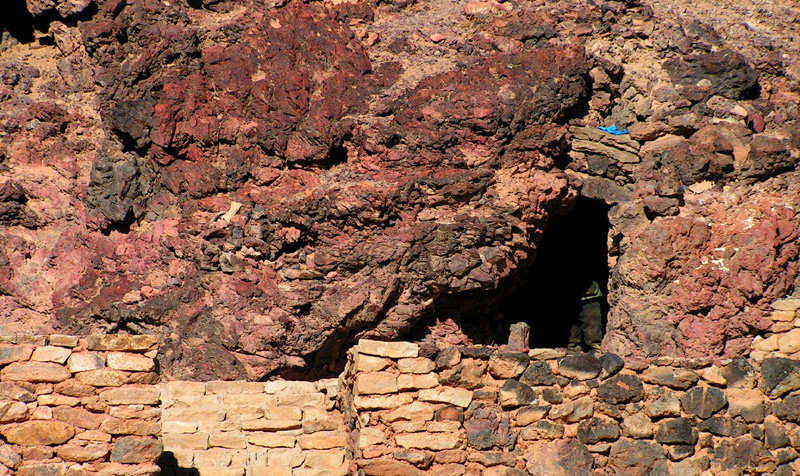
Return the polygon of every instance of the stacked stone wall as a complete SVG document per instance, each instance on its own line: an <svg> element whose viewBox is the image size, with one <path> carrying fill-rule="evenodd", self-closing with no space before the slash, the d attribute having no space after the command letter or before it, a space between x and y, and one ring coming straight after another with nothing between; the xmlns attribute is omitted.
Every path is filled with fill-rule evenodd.
<svg viewBox="0 0 800 476"><path fill-rule="evenodd" d="M156 462L161 453L159 391L153 384L157 382L154 358L157 353L157 339L152 336L91 336L85 339L60 335L40 336L16 335L0 337L0 475L36 476L131 475L154 475L160 472Z"/></svg>
<svg viewBox="0 0 800 476"><path fill-rule="evenodd" d="M406 475L411 476L494 476L671 475L692 476L758 474L787 475L800 474L800 426L800 361L771 357L760 363L741 358L728 361L661 359L650 361L625 361L610 353L597 357L587 354L571 356L552 349L512 352L490 347L466 347L443 349L431 358L420 356L416 344L362 341L352 350L345 378L353 392L341 392L347 418L353 429L354 457L361 473L368 476Z"/></svg>
<svg viewBox="0 0 800 476"><path fill-rule="evenodd" d="M162 384L162 424L165 455L176 464L172 467L165 466L164 475L181 474L177 468L193 468L202 476L345 476L348 472L348 433L343 423L342 414L336 407L338 380L321 380L316 382L293 381L251 382L234 381L196 382L173 381Z"/></svg>
<svg viewBox="0 0 800 476"><path fill-rule="evenodd" d="M800 316L797 311L800 307L800 298L779 300L772 304L773 312L771 317L773 322L770 333L763 337L756 337L751 346L751 357L756 360L761 360L767 357L786 357L800 360Z"/></svg>

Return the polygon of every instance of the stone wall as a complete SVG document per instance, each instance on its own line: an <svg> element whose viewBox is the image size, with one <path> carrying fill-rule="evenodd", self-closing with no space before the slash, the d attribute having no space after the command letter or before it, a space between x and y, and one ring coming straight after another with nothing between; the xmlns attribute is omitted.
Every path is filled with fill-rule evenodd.
<svg viewBox="0 0 800 476"><path fill-rule="evenodd" d="M800 361L772 357L760 363L740 358L728 361L659 359L652 361L624 361L613 354L568 356L551 349L512 352L488 347L464 347L441 350L433 360L419 355L419 348L414 344L361 341L351 353L346 376L353 392L342 391L347 419L354 429L354 458L364 475L492 476L679 475L800 474L800 426Z"/></svg>
<svg viewBox="0 0 800 476"><path fill-rule="evenodd" d="M274 381L265 383L236 381L230 382L218 381L205 383L174 381L162 384L162 425L165 459L174 459L174 466L165 468L164 475L181 474L174 470L180 468L194 468L202 476L343 476L347 474L347 434L341 414L335 406L338 389L338 380L321 380L316 382L290 381Z"/></svg>
<svg viewBox="0 0 800 476"><path fill-rule="evenodd" d="M771 317L773 322L771 326L771 333L763 337L756 337L751 345L751 357L757 360L761 360L766 357L790 357L794 359L800 359L800 317L797 312L800 307L800 299L794 298L776 301L772 304L773 312Z"/></svg>
<svg viewBox="0 0 800 476"><path fill-rule="evenodd" d="M0 337L0 475L14 474L21 476L156 475L160 468L154 463L161 454L159 391L154 385L158 380L154 361L157 351L157 339L151 336L91 336L85 339L60 335L40 336L18 335Z"/></svg>

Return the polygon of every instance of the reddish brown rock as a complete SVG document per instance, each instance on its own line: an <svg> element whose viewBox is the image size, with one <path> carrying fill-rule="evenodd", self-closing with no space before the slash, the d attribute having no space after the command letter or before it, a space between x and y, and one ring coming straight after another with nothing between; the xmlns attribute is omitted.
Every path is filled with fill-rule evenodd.
<svg viewBox="0 0 800 476"><path fill-rule="evenodd" d="M61 444L69 440L74 434L74 430L72 426L66 423L57 421L37 420L32 421L28 421L2 429L2 434L9 443L25 446L50 445L56 445Z"/></svg>
<svg viewBox="0 0 800 476"><path fill-rule="evenodd" d="M56 363L42 362L15 362L3 368L0 372L0 378L6 381L25 381L35 383L45 382L46 383L54 383L61 382L68 379L71 375L68 369Z"/></svg>

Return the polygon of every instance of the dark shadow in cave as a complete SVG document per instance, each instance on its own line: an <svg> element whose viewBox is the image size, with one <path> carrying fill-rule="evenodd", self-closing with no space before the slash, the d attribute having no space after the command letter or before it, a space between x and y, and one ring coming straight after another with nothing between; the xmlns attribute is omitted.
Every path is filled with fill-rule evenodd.
<svg viewBox="0 0 800 476"><path fill-rule="evenodd" d="M581 296L589 287L593 281L597 281L603 293L601 304L604 329L608 307L607 303L608 263L607 238L609 230L608 214L609 206L602 202L581 197L572 211L562 216L556 216L551 219L544 234L534 262L524 282L500 304L500 310L503 314L505 327L514 322L525 321L531 326L530 343L531 348L541 347L546 348L567 347L571 325L577 321L581 308Z"/></svg>

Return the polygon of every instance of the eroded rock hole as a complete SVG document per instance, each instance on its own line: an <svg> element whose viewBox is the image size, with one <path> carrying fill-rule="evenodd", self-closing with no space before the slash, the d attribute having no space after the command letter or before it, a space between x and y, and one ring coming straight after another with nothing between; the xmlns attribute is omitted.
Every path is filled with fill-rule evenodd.
<svg viewBox="0 0 800 476"><path fill-rule="evenodd" d="M608 310L607 299L607 285L609 276L607 238L609 230L608 212L609 208L604 202L580 198L572 211L565 215L552 218L545 232L536 257L527 277L518 289L508 296L499 306L505 321L512 322L525 321L531 326L530 347L568 347L571 326L578 322L583 305L593 301L600 304L603 331ZM589 298L585 295L593 282L597 283L602 297ZM584 341L584 351L588 349Z"/></svg>

